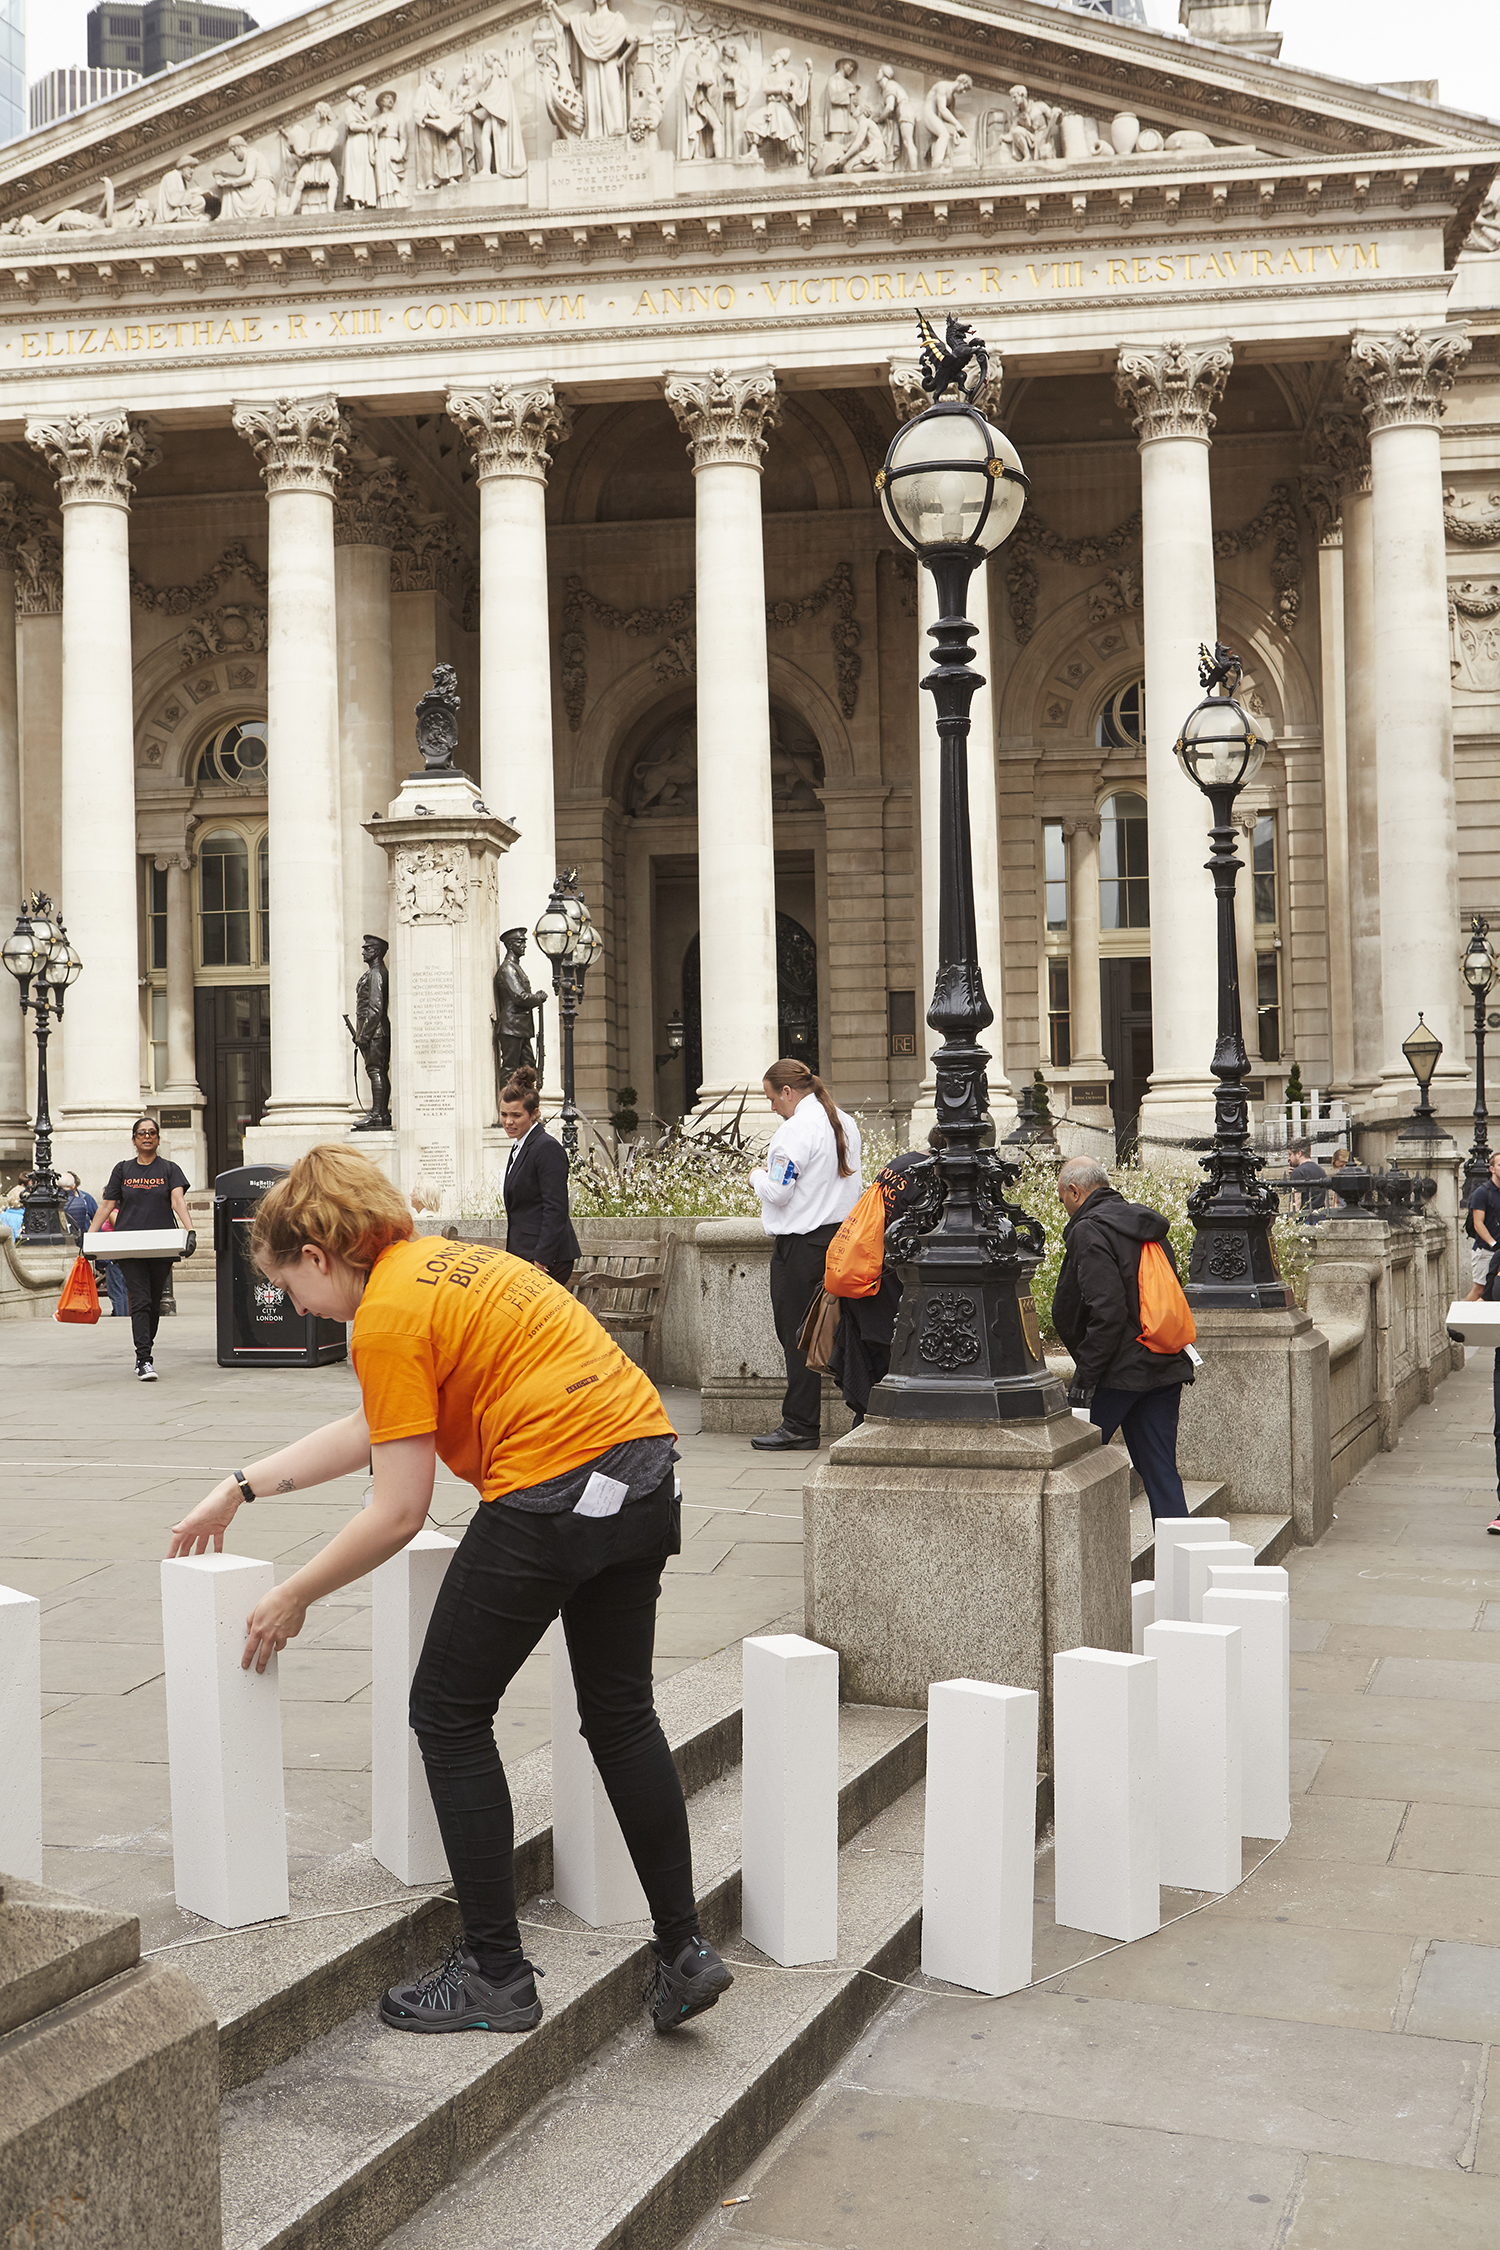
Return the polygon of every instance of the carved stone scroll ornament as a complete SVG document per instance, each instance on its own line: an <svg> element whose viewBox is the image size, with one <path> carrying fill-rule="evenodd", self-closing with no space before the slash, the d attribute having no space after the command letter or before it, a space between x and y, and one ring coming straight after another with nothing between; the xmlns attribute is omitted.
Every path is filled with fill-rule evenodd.
<svg viewBox="0 0 1500 2250"><path fill-rule="evenodd" d="M268 644L268 621L264 608L244 605L227 605L196 621L180 636L178 644L181 665L184 670L206 663L219 655L263 652Z"/></svg>
<svg viewBox="0 0 1500 2250"><path fill-rule="evenodd" d="M1471 498L1461 497L1451 488L1445 488L1443 495L1445 528L1448 540L1456 545L1478 547L1500 544L1500 490L1487 495L1490 513L1468 514L1475 504Z"/></svg>
<svg viewBox="0 0 1500 2250"><path fill-rule="evenodd" d="M1116 366L1116 390L1121 406L1131 414L1141 443L1164 438L1208 438L1215 424L1214 408L1222 394L1233 365L1233 349L1228 339L1197 346L1172 339L1159 349L1121 347Z"/></svg>
<svg viewBox="0 0 1500 2250"><path fill-rule="evenodd" d="M334 503L334 545L393 548L402 532L414 496L408 478L394 458L383 457L373 462L347 465L339 480Z"/></svg>
<svg viewBox="0 0 1500 2250"><path fill-rule="evenodd" d="M778 421L781 409L773 370L769 366L746 369L714 368L703 374L667 373L663 385L665 399L686 436L695 470L728 463L760 469L768 431Z"/></svg>
<svg viewBox="0 0 1500 2250"><path fill-rule="evenodd" d="M397 852L396 863L397 915L401 922L414 925L455 924L466 919L468 886L465 852L461 846L425 845Z"/></svg>
<svg viewBox="0 0 1500 2250"><path fill-rule="evenodd" d="M527 477L544 483L551 464L551 447L564 441L573 427L571 410L558 403L551 380L493 385L481 391L452 392L447 399L447 411L472 449L478 480L501 476Z"/></svg>
<svg viewBox="0 0 1500 2250"><path fill-rule="evenodd" d="M16 568L16 616L21 617L62 614L62 549L59 523L45 514L35 503L22 498L17 529L19 533L14 552Z"/></svg>
<svg viewBox="0 0 1500 2250"><path fill-rule="evenodd" d="M100 502L128 508L137 475L159 462L161 455L142 425L120 411L27 420L26 441L44 456L56 479L62 506L80 502Z"/></svg>
<svg viewBox="0 0 1500 2250"><path fill-rule="evenodd" d="M1450 661L1454 685L1473 692L1493 694L1500 689L1500 582L1481 587L1470 580L1449 587Z"/></svg>
<svg viewBox="0 0 1500 2250"><path fill-rule="evenodd" d="M232 411L232 426L256 453L268 495L289 490L316 492L334 498L352 435L334 396L322 396L236 404Z"/></svg>
<svg viewBox="0 0 1500 2250"><path fill-rule="evenodd" d="M130 577L131 601L146 611L182 616L191 615L213 599L230 579L238 575L263 594L268 587L268 575L240 542L228 546L211 568L192 584L154 588L132 567Z"/></svg>
<svg viewBox="0 0 1500 2250"><path fill-rule="evenodd" d="M1396 426L1436 426L1444 415L1446 396L1471 347L1461 326L1421 329L1413 323L1392 336L1357 335L1352 341L1345 381L1348 394L1362 412L1371 434Z"/></svg>

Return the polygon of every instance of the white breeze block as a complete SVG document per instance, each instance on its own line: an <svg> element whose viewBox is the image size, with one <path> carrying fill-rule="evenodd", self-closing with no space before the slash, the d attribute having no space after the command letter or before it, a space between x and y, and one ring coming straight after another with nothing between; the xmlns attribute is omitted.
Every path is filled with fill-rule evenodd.
<svg viewBox="0 0 1500 2250"><path fill-rule="evenodd" d="M275 1582L272 1563L225 1553L163 1561L161 1575L175 1890L178 1905L230 1929L287 1914L289 1905L278 1661L272 1656L263 1675L240 1669L247 1616Z"/></svg>
<svg viewBox="0 0 1500 2250"><path fill-rule="evenodd" d="M1159 1666L1158 1737L1160 1768L1160 1873L1164 1885L1222 1894L1241 1881L1242 1789L1241 1742L1241 1645L1238 1631L1223 1626L1175 1621L1154 1624L1146 1633L1146 1650Z"/></svg>
<svg viewBox="0 0 1500 2250"><path fill-rule="evenodd" d="M1056 1848L1055 1919L1058 1924L1129 1941L1149 1934L1160 1927L1157 1710L1157 1666L1152 1657L1078 1648L1054 1659L1053 1750Z"/></svg>
<svg viewBox="0 0 1500 2250"><path fill-rule="evenodd" d="M785 1966L835 1959L838 1947L838 1654L796 1634L745 1638L743 1645L742 1926L744 1936L770 1958Z"/></svg>
<svg viewBox="0 0 1500 2250"><path fill-rule="evenodd" d="M1186 1577L1185 1605L1178 1622L1201 1622L1201 1603L1210 1583L1209 1570L1216 1568L1253 1568L1255 1564L1254 1550L1248 1543L1230 1540L1206 1545L1179 1545L1174 1556L1174 1571Z"/></svg>
<svg viewBox="0 0 1500 2250"><path fill-rule="evenodd" d="M550 1627L553 1878L553 1897L593 1928L648 1919L651 1912L614 1812L581 1730L575 1683L561 1617Z"/></svg>
<svg viewBox="0 0 1500 2250"><path fill-rule="evenodd" d="M921 1966L927 1974L995 1997L1021 1989L1031 1982L1039 1696L1034 1692L961 1679L929 1686Z"/></svg>
<svg viewBox="0 0 1500 2250"><path fill-rule="evenodd" d="M1144 1654L1143 1635L1146 1627L1155 1621L1155 1584L1152 1580L1132 1584L1132 1652L1138 1656Z"/></svg>
<svg viewBox="0 0 1500 2250"><path fill-rule="evenodd" d="M0 1585L0 1744L4 1745L3 1781L0 1785L0 1874L39 1885L43 1882L41 1800L41 1615L39 1599Z"/></svg>
<svg viewBox="0 0 1500 2250"><path fill-rule="evenodd" d="M1159 1519L1154 1526L1155 1545L1154 1576L1157 1588L1156 1621L1166 1621L1178 1615L1173 1605L1175 1586L1173 1559L1175 1547L1181 1542L1206 1543L1230 1539L1230 1527L1226 1520L1205 1517Z"/></svg>
<svg viewBox="0 0 1500 2250"><path fill-rule="evenodd" d="M1261 1565L1240 1567L1216 1565L1209 1569L1209 1590L1227 1590L1279 1594L1290 1597L1289 1573L1280 1565Z"/></svg>
<svg viewBox="0 0 1500 2250"><path fill-rule="evenodd" d="M1289 1833L1290 1598L1274 1590L1220 1588L1216 1583L1204 1597L1203 1623L1240 1629L1242 1646L1241 1731L1242 1753L1242 1832L1248 1836L1281 1839ZM1276 1576L1276 1572L1231 1575Z"/></svg>
<svg viewBox="0 0 1500 2250"><path fill-rule="evenodd" d="M1454 1301L1448 1308L1445 1326L1471 1348L1495 1348L1500 1345L1500 1303L1490 1301Z"/></svg>
<svg viewBox="0 0 1500 2250"><path fill-rule="evenodd" d="M458 1542L426 1525L402 1551L377 1568L372 1576L372 1850L374 1858L407 1885L445 1882L450 1876L418 1745L409 1723L409 1688L422 1649L433 1607Z"/></svg>

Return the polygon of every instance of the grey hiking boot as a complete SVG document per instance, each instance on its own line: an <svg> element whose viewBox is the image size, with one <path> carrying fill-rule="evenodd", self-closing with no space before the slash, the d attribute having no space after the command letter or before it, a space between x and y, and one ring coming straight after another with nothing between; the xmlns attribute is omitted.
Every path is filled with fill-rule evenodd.
<svg viewBox="0 0 1500 2250"><path fill-rule="evenodd" d="M713 2007L734 1981L732 1974L715 1950L700 1935L686 1940L670 1962L657 1952L643 1995L650 2008L653 2023L658 2033L670 2032L695 2015Z"/></svg>
<svg viewBox="0 0 1500 2250"><path fill-rule="evenodd" d="M533 1979L544 1973L523 1959L499 1981L486 1977L460 1937L440 1966L415 1982L390 1988L380 2001L379 2016L388 2026L409 2032L432 2033L481 2029L514 2033L535 2028L543 2012Z"/></svg>

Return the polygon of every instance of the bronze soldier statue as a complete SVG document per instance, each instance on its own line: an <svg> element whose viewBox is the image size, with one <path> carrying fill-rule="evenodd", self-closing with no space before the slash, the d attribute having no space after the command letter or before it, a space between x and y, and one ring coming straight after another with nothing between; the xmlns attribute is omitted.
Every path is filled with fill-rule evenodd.
<svg viewBox="0 0 1500 2250"><path fill-rule="evenodd" d="M367 1073L371 1099L370 1111L351 1128L355 1131L391 1131L390 1084L391 1029L389 1015L389 975L386 965L387 941L369 933L362 940L362 956L367 965L356 986L356 1021L344 1018Z"/></svg>
<svg viewBox="0 0 1500 2250"><path fill-rule="evenodd" d="M497 1099L501 1088L518 1065L538 1066L538 1057L533 1043L534 1013L545 1005L546 993L534 991L521 961L529 933L523 926L504 931L501 940L504 951L493 980L495 1012L493 1017Z"/></svg>

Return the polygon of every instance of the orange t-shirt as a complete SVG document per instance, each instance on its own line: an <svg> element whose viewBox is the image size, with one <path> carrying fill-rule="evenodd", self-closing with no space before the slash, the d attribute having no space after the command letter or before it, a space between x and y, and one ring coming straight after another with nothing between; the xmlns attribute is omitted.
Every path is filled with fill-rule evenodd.
<svg viewBox="0 0 1500 2250"><path fill-rule="evenodd" d="M497 1249L426 1236L390 1246L375 1263L353 1323L351 1351L372 1443L435 1432L439 1457L489 1502L578 1468L625 1440L675 1434L654 1386L572 1294L530 1264Z"/></svg>

